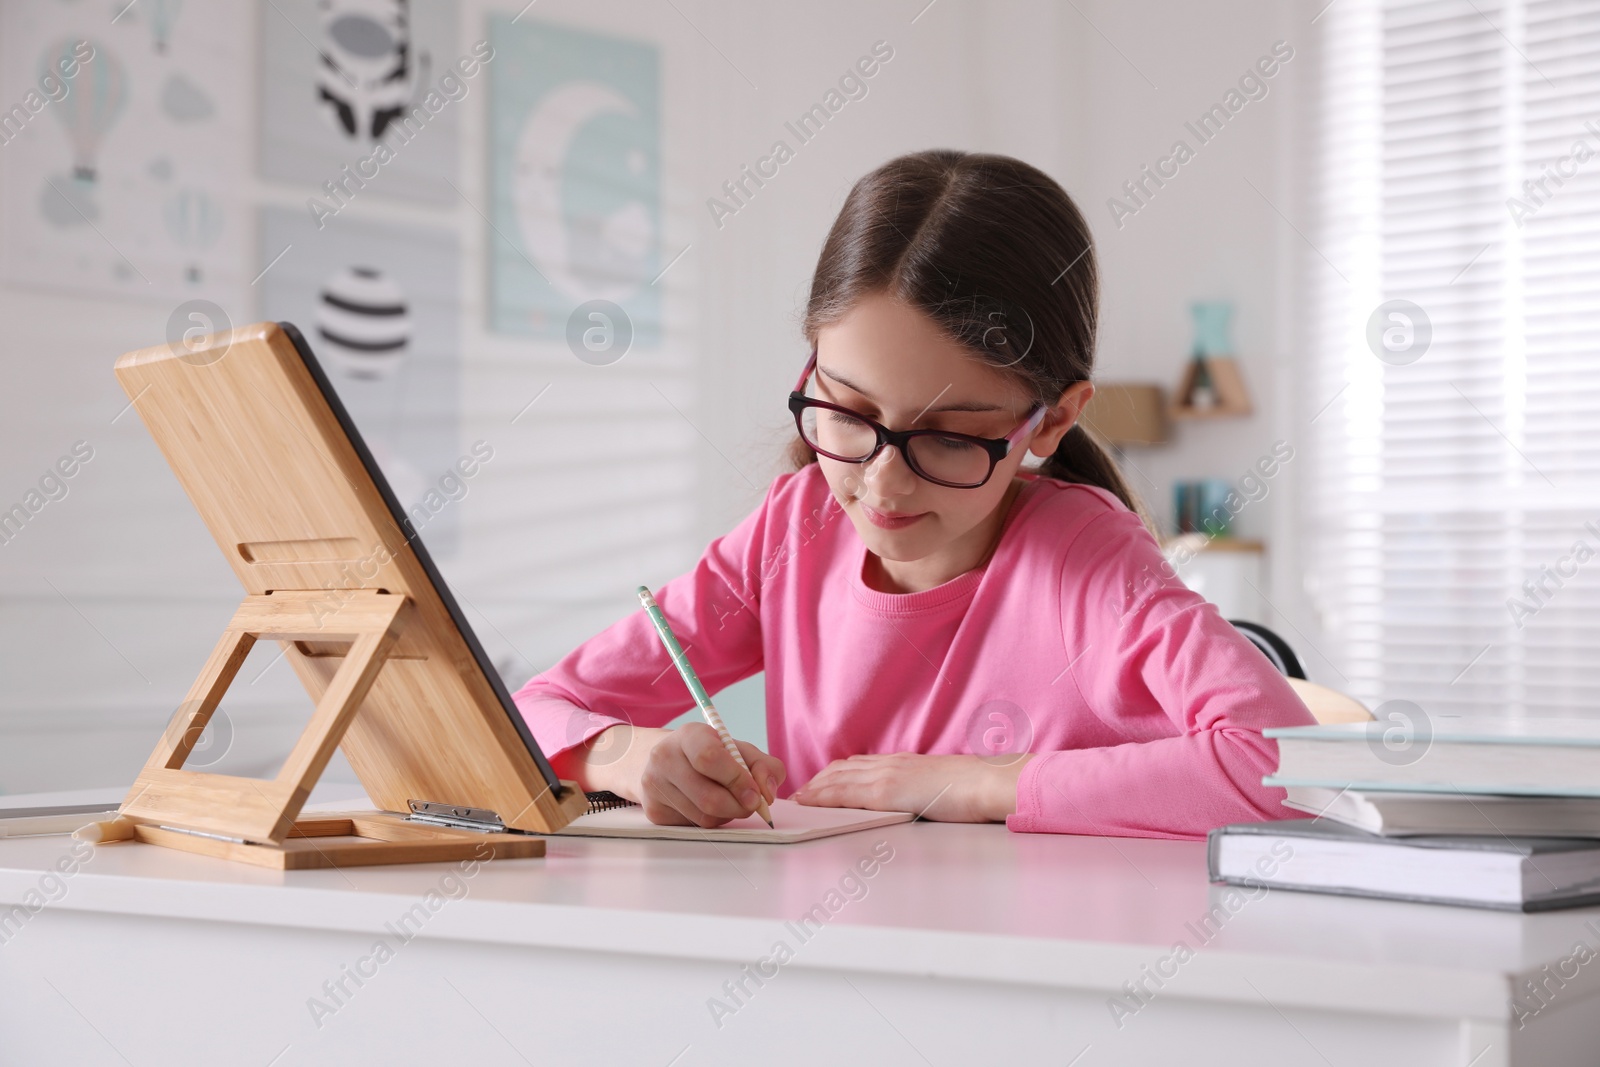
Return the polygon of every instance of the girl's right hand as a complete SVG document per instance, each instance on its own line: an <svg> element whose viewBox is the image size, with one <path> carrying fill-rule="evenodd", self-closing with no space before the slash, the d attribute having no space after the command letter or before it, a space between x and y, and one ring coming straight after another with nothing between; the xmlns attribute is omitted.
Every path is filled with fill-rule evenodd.
<svg viewBox="0 0 1600 1067"><path fill-rule="evenodd" d="M666 825L695 825L708 829L755 812L756 790L770 803L787 775L782 762L751 744L735 741L751 771L748 775L724 748L715 730L703 722L692 722L673 730L618 725L608 728L584 744L565 751L552 761L559 778L575 780L587 791L607 790L641 804L651 822Z"/></svg>
<svg viewBox="0 0 1600 1067"><path fill-rule="evenodd" d="M651 822L667 825L696 825L708 829L755 812L759 795L770 804L786 774L781 762L753 745L735 741L750 770L748 774L728 752L714 729L704 722L690 722L665 734L651 746L641 774L639 800Z"/></svg>

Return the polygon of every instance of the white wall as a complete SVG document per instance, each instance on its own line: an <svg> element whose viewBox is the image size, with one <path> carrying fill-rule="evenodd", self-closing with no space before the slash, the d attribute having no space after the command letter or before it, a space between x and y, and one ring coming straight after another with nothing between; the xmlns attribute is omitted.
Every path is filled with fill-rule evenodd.
<svg viewBox="0 0 1600 1067"><path fill-rule="evenodd" d="M1077 5L1086 56L1082 80L1084 180L1071 189L1095 230L1103 274L1102 319L1097 375L1109 379L1158 381L1171 388L1194 337L1188 304L1197 299L1228 299L1235 305L1233 341L1256 411L1247 418L1177 423L1166 446L1129 449L1125 464L1134 485L1165 523L1172 521L1171 483L1205 476L1237 480L1282 440L1297 452L1269 481L1265 497L1247 504L1234 520L1237 534L1266 542L1268 622L1296 648L1312 678L1337 685L1316 649L1323 642L1308 616L1300 580L1296 499L1308 474L1309 422L1318 412L1301 387L1299 271L1316 254L1298 233L1311 228L1304 214L1302 184L1308 139L1302 132L1308 102L1316 85L1319 4L1231 0L1178 5L1153 0L1098 0ZM1281 40L1295 51L1265 83L1267 95L1248 102L1204 145L1188 128ZM1118 225L1106 201L1168 154L1181 138L1195 155Z"/></svg>
<svg viewBox="0 0 1600 1067"><path fill-rule="evenodd" d="M782 399L804 357L797 321L824 233L854 178L897 153L939 145L1019 154L1060 179L1090 218L1101 250L1104 293L1101 375L1172 382L1189 347L1188 301L1226 297L1238 304L1236 339L1259 414L1233 423L1180 428L1174 445L1133 455L1137 486L1165 511L1172 477L1239 475L1280 436L1295 440L1284 401L1289 279L1280 265L1294 236L1244 178L1291 212L1281 194L1298 58L1141 212L1117 230L1104 203L1279 38L1296 41L1288 9L1264 1L1200 5L1032 0L739 5L705 2L592 4L542 0L526 17L608 30L655 42L662 48L666 258L690 248L665 277L670 330L662 352L633 354L601 375L558 347L495 337L483 328L484 224L466 204L426 211L370 197L349 209L355 217L406 219L458 231L462 252L463 444L488 435L500 452L462 504L464 550L443 566L493 656L529 673L631 607L631 587L671 577L758 501L788 436ZM97 458L0 558L0 793L127 782L238 601L233 577L134 414L128 412L110 369L117 353L163 339L169 303L88 300L23 285L3 285L0 304L0 499L16 498L76 438L92 440ZM852 102L736 215L716 226L704 204L881 39L896 50L861 100ZM281 663L229 701L238 734L231 769L249 774L268 767L303 721L304 698ZM628 511L629 467L663 456L683 456L681 506ZM458 185L482 197L486 91L467 98ZM559 442L576 439L618 462L574 481L540 463ZM254 45L236 72L241 106L228 150L253 153ZM1240 516L1241 531L1277 542L1287 534L1278 490ZM461 2L461 41L481 39L486 12L520 10L522 3ZM298 205L305 194L250 178L241 196ZM551 392L513 428L508 418L547 382ZM247 37L265 9L232 0ZM246 265L271 257L247 237L239 252Z"/></svg>
<svg viewBox="0 0 1600 1067"><path fill-rule="evenodd" d="M1070 185L1079 125L1076 80L1080 42L1054 5L1016 0L981 5L941 0L917 17L922 4L844 3L741 9L754 23L740 25L727 16L714 23L744 45L723 46L736 61L749 57L758 92L709 57L710 75L721 75L717 119L708 120L705 161L694 193L703 201L784 133L783 125L817 101L847 67L877 40L889 41L896 54L871 82L869 96L851 104L740 212L716 229L700 202L700 239L691 255L703 254L707 331L702 368L702 430L740 464L753 486L707 448L702 458L708 504L700 528L706 539L724 531L758 500L793 427L782 401L807 356L798 323L822 241L852 183L874 166L905 152L937 146L1006 151L1023 156Z"/></svg>

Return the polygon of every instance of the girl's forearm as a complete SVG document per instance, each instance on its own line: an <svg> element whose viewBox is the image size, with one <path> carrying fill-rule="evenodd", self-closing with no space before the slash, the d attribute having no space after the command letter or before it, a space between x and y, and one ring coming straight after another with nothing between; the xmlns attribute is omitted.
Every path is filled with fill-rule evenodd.
<svg viewBox="0 0 1600 1067"><path fill-rule="evenodd" d="M1042 753L1030 764L1034 772L1021 777L1016 821L1007 824L1019 831L1113 836L1202 839L1210 829L1228 824L1290 817L1293 813L1279 805L1282 790L1258 784L1276 768L1276 743L1257 732L1238 728L1201 730L1196 733L1105 747L1071 749Z"/></svg>
<svg viewBox="0 0 1600 1067"><path fill-rule="evenodd" d="M1032 753L1022 755L1014 762L998 766L985 762L983 811L989 821L1003 822L1018 809L1018 784L1024 767L1033 757Z"/></svg>
<svg viewBox="0 0 1600 1067"><path fill-rule="evenodd" d="M575 746L550 759L558 778L577 782L584 791L610 791L630 800L639 801L642 775L651 750L670 730L620 724L608 728L581 745Z"/></svg>

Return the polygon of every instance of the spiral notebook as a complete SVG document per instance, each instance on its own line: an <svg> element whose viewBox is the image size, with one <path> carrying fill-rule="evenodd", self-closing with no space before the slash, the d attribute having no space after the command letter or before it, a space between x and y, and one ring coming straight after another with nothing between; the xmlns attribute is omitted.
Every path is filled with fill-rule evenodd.
<svg viewBox="0 0 1600 1067"><path fill-rule="evenodd" d="M588 793L589 811L555 833L559 836L586 836L645 839L789 844L912 821L916 816L908 812L888 812L846 808L811 807L786 799L775 800L770 806L776 828L770 828L756 815L733 821L711 830L694 826L668 826L651 823L640 806L612 793Z"/></svg>

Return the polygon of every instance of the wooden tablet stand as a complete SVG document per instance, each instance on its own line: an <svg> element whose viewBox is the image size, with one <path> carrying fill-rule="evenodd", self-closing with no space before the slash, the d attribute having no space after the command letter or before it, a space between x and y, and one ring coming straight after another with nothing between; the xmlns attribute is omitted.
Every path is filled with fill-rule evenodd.
<svg viewBox="0 0 1600 1067"><path fill-rule="evenodd" d="M392 812L345 812L296 818L384 663L410 613L405 596L366 590L348 591L293 591L246 597L138 777L119 814L133 840L283 869L543 856L545 849L542 838L505 833L480 833L419 824ZM353 641L310 721L276 777L269 781L184 770L183 766L257 638L320 642L341 636Z"/></svg>
<svg viewBox="0 0 1600 1067"><path fill-rule="evenodd" d="M126 353L117 362L118 378L247 594L137 779L116 819L85 832L90 839L141 841L280 869L541 856L546 846L538 834L558 830L585 810L584 791L557 778L304 339L288 324L261 323L198 339ZM256 640L275 639L316 706L310 720L275 779L262 780L185 770L184 765ZM336 748L341 748L377 811L299 816Z"/></svg>

